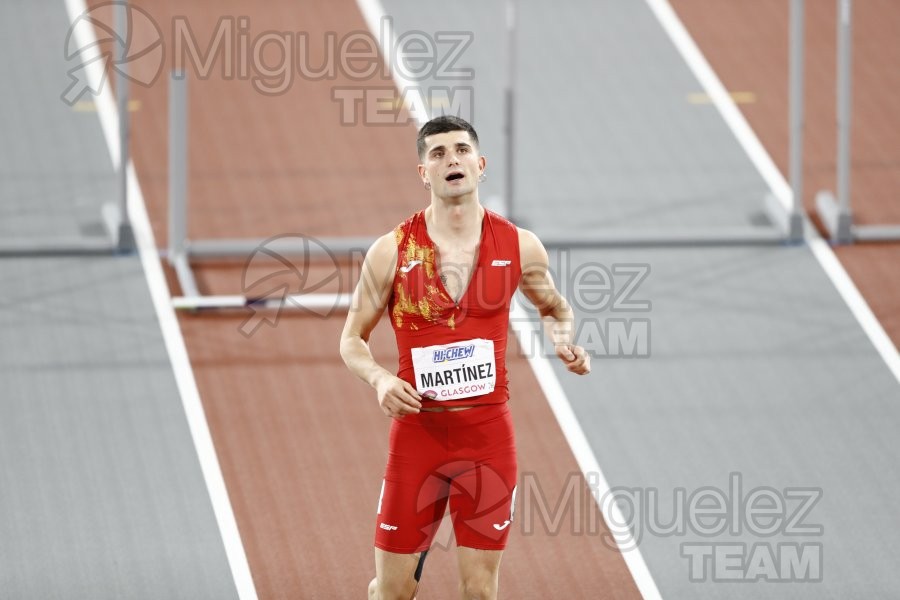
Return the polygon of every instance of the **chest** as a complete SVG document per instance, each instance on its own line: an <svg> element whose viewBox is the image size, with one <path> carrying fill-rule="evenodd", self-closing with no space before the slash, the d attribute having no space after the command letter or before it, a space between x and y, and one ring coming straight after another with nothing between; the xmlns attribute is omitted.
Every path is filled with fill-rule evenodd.
<svg viewBox="0 0 900 600"><path fill-rule="evenodd" d="M398 262L390 304L393 324L397 330L421 331L436 326L445 326L450 329L490 327L495 318L502 329L502 320L508 317L510 300L517 286L521 271L519 265L518 241L512 228L507 236L502 229L499 236L491 229L486 228L480 240L473 239L465 243L453 243L447 240L434 240L423 230L414 230L398 233Z"/></svg>
<svg viewBox="0 0 900 600"><path fill-rule="evenodd" d="M471 283L479 257L479 240L468 242L445 242L439 245L435 242L435 259L437 275L447 294L454 302L458 303Z"/></svg>

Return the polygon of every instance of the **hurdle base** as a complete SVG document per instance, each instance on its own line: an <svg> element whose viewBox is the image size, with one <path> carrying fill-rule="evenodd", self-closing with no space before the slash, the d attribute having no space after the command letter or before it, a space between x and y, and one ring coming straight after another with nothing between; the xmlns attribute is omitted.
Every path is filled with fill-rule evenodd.
<svg viewBox="0 0 900 600"><path fill-rule="evenodd" d="M54 257L109 256L134 252L137 248L133 230L129 222L120 220L120 210L115 203L107 203L101 207L101 222L107 238L97 237L61 236L0 240L0 258Z"/></svg>
<svg viewBox="0 0 900 600"><path fill-rule="evenodd" d="M844 244L856 242L893 242L900 241L900 225L853 225L852 213L846 212L841 212L832 193L827 191L823 191L816 195L816 203L817 213L821 219L833 243L838 244Z"/></svg>
<svg viewBox="0 0 900 600"><path fill-rule="evenodd" d="M583 238L550 234L538 235L547 249L574 248L633 248L674 247L722 247L784 244L785 235L774 227L745 226L740 227L688 228L671 229L663 228L608 229L602 228L595 230L592 236Z"/></svg>
<svg viewBox="0 0 900 600"><path fill-rule="evenodd" d="M893 242L900 241L900 225L854 225L852 228L853 235L855 240L863 242Z"/></svg>
<svg viewBox="0 0 900 600"><path fill-rule="evenodd" d="M802 213L786 209L784 206L774 194L768 193L764 199L764 209L766 216L782 234L785 242L794 243L799 243L803 241L804 237L804 221Z"/></svg>
<svg viewBox="0 0 900 600"><path fill-rule="evenodd" d="M847 244L852 242L853 238L851 230L852 222L852 216L850 212L842 212L839 207L832 192L828 191L819 191L815 198L816 211L821 220L832 243L837 244Z"/></svg>
<svg viewBox="0 0 900 600"><path fill-rule="evenodd" d="M286 257L328 257L335 258L339 256L363 257L376 238L372 237L338 238L313 238L298 234L294 236L287 236L264 239L207 239L185 242L184 247L190 259L240 259L247 260L262 248Z"/></svg>
<svg viewBox="0 0 900 600"><path fill-rule="evenodd" d="M111 256L115 250L108 240L102 239L96 240L78 237L56 237L52 238L37 238L0 240L0 258L52 257L57 256L67 257L94 256Z"/></svg>
<svg viewBox="0 0 900 600"><path fill-rule="evenodd" d="M235 309L244 310L250 308L257 310L286 310L291 311L300 310L322 316L327 316L333 311L338 309L347 310L351 305L351 294L325 294L311 293L309 294L292 294L262 298L253 298L242 295L186 295L172 298L172 305L176 310L189 311L196 311L204 309Z"/></svg>
<svg viewBox="0 0 900 600"><path fill-rule="evenodd" d="M130 223L122 213L119 205L115 203L107 203L102 206L101 212L106 230L113 242L115 252L125 254L134 253L137 249L136 242L133 229Z"/></svg>

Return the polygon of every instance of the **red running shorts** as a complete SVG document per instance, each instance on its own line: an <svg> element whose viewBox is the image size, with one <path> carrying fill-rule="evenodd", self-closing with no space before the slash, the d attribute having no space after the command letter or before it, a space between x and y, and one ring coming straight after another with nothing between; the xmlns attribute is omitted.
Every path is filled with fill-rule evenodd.
<svg viewBox="0 0 900 600"><path fill-rule="evenodd" d="M394 553L413 553L427 550L431 545L448 505L458 546L487 550L500 550L505 548L514 514L517 466L513 425L508 405L503 403L480 406L460 411L424 412L393 419L389 442L389 454L377 510L375 547Z"/></svg>

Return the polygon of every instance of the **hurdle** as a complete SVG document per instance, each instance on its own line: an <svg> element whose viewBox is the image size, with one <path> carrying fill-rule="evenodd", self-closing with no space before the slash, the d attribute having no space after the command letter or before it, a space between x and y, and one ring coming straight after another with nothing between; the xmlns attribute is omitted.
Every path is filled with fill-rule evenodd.
<svg viewBox="0 0 900 600"><path fill-rule="evenodd" d="M132 227L128 215L127 176L130 115L128 111L129 91L126 60L127 48L125 44L119 44L116 84L119 136L119 158L117 174L118 199L101 205L101 221L106 235L106 239L95 239L72 236L60 236L5 240L0 240L0 258L52 256L95 256L129 254L135 252L136 246ZM115 26L118 32L128 32L128 2L121 2L115 5ZM84 67L92 81L92 89L99 90L95 82L102 81L102 75L96 71L106 67L84 58ZM79 43L78 48L92 48L95 53L97 48L96 39L90 43Z"/></svg>
<svg viewBox="0 0 900 600"><path fill-rule="evenodd" d="M223 295L206 295L201 292L193 272L192 261L206 259L241 260L247 261L256 254L276 260L280 257L289 258L302 258L306 264L313 259L330 259L336 266L338 257L355 258L363 255L376 238L311 238L303 234L283 235L265 239L189 239L187 234L188 218L188 153L189 125L187 111L188 83L187 74L182 71L171 71L169 79L169 165L168 248L162 254L175 272L182 294L172 298L172 306L178 310L197 311L207 309L300 309L317 313L350 306L350 293L321 293L287 294L285 285L278 287L261 296L254 297L245 294Z"/></svg>
<svg viewBox="0 0 900 600"><path fill-rule="evenodd" d="M852 16L853 4L852 0L837 0L837 160L836 194L828 190L819 191L815 198L816 210L825 227L832 242L836 244L846 244L854 242L869 242L900 241L900 225L860 225L853 222L850 189L850 163L851 157L850 136L852 116Z"/></svg>
<svg viewBox="0 0 900 600"><path fill-rule="evenodd" d="M801 243L804 235L804 216L802 210L802 168L791 168L792 190L781 194L785 198L790 197L789 207L771 192L760 198L761 212L769 224L721 227L688 226L675 229L658 227L622 228L596 228L587 239L558 238L542 235L541 239L547 247L683 247L767 245L785 245ZM514 165L515 143L516 77L518 72L517 55L517 0L506 0L506 22L505 33L508 58L506 87L504 91L504 102L506 111L505 134L505 150L507 154L505 206L508 218L521 225L528 226L516 214ZM790 118L791 124L791 149L792 165L802 165L803 100L802 95L802 39L803 23L802 0L793 0L800 9L792 5L791 54L790 84L792 89ZM727 92L699 52L693 57L703 73L695 73L713 102L722 113L731 112L731 118L743 121L743 117L728 96ZM685 53L691 53L694 49L678 48ZM673 12L673 19L682 27Z"/></svg>
<svg viewBox="0 0 900 600"><path fill-rule="evenodd" d="M304 259L363 255L376 238L333 238L314 240L316 244L300 243L295 239L279 239L274 247L271 239L190 239L188 235L187 150L189 125L187 121L187 73L173 71L170 75L169 106L169 248L163 252L176 275L183 294L172 298L174 308L184 310L255 308L303 308L314 310L329 306L348 308L351 294L304 294L273 298L242 295L205 295L199 290L191 263L202 259L246 260L265 245L280 256ZM543 234L542 239L547 249L621 247L686 247L709 246L783 245L802 242L804 217L802 213L802 168L792 168L793 189L780 192L781 197L792 196L789 208L773 193L761 198L761 210L769 223L757 226L618 229L597 229L589 238L577 239ZM506 45L508 52L507 79L504 92L507 165L502 212L515 221L514 166L516 91L517 0L506 0ZM802 0L792 0L801 9L792 11L793 24L791 35L791 75L792 88L791 123L792 165L802 165L802 30ZM727 93L707 65L708 75L706 83L712 82L711 97L727 98ZM395 83L403 90L406 82L394 71ZM728 106L741 118L735 106L727 100Z"/></svg>

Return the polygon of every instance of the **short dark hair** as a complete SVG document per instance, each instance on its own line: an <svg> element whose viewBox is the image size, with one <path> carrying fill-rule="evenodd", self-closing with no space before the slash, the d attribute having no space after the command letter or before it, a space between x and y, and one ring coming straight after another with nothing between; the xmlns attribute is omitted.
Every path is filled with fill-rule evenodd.
<svg viewBox="0 0 900 600"><path fill-rule="evenodd" d="M417 149L420 160L424 160L425 154L427 149L425 138L432 135L456 131L466 131L470 136L476 148L480 147L477 134L472 125L465 120L459 117L451 115L442 115L431 120L422 126L418 133L417 140Z"/></svg>

